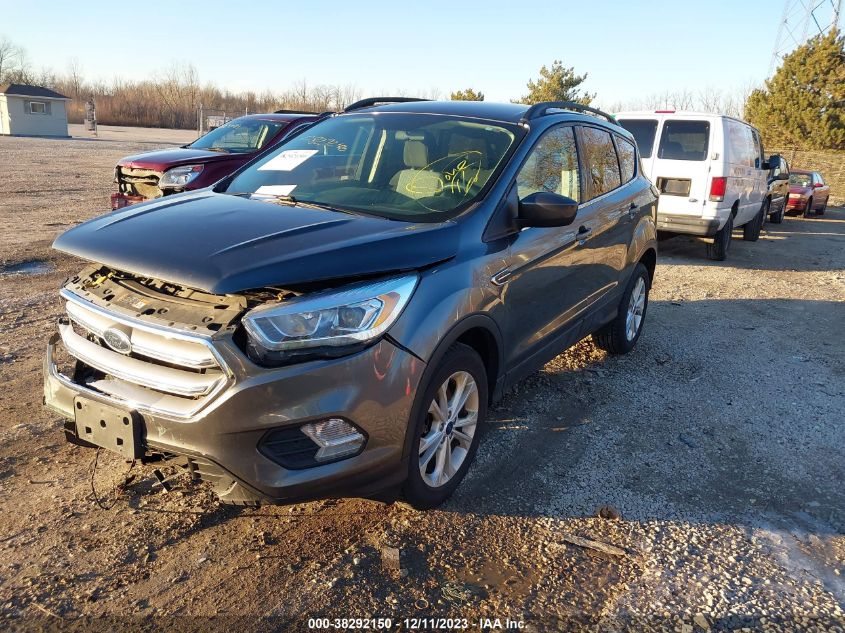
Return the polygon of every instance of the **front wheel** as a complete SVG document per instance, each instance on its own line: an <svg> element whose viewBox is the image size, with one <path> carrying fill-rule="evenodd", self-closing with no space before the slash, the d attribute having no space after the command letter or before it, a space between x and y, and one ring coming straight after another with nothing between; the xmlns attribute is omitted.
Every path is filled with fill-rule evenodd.
<svg viewBox="0 0 845 633"><path fill-rule="evenodd" d="M807 202L803 213L803 217L807 218L811 215L812 211L813 200L811 197Z"/></svg>
<svg viewBox="0 0 845 633"><path fill-rule="evenodd" d="M648 297L650 286L650 279L647 269L642 263L638 263L635 268L631 279L621 299L616 318L592 335L596 346L612 354L624 354L630 352L636 344L641 333L648 305Z"/></svg>
<svg viewBox="0 0 845 633"><path fill-rule="evenodd" d="M816 211L816 214L820 216L824 214L826 210L828 202L827 203L827 199L822 206Z"/></svg>
<svg viewBox="0 0 845 633"><path fill-rule="evenodd" d="M480 356L471 347L455 343L446 353L424 389L421 407L412 421L414 437L408 467L408 476L403 487L404 496L416 509L427 509L439 505L449 498L464 477L477 450L480 426L486 419L488 386L486 370Z"/></svg>

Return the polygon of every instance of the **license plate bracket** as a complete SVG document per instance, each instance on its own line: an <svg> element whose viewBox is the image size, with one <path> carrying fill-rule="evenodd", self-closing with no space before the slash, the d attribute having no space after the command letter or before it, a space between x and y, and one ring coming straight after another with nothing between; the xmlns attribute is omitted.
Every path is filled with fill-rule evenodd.
<svg viewBox="0 0 845 633"><path fill-rule="evenodd" d="M75 419L77 435L80 439L119 454L129 460L137 459L143 455L141 437L143 421L140 414L86 398L77 396L74 400Z"/></svg>

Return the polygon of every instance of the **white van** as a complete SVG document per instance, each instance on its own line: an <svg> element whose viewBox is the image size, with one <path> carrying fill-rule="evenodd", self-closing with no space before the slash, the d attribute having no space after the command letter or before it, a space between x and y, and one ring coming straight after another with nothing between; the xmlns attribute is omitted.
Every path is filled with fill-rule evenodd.
<svg viewBox="0 0 845 633"><path fill-rule="evenodd" d="M761 138L757 129L745 122L731 117L713 114L660 110L649 112L623 112L616 115L618 123L633 134L639 146L644 172L660 192L657 214L657 228L661 231L712 237L713 241L707 245L708 257L717 260L724 260L730 245L733 228L743 227L743 239L756 242L768 212L767 201L769 163L764 159Z"/></svg>

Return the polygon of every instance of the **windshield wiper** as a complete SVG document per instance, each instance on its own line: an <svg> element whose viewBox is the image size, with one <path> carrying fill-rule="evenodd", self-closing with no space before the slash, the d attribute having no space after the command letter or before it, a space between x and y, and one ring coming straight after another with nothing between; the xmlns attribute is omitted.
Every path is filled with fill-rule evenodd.
<svg viewBox="0 0 845 633"><path fill-rule="evenodd" d="M196 148L199 149L203 149L207 151L210 151L224 153L228 154L232 152L224 148L220 147L209 147L207 148Z"/></svg>

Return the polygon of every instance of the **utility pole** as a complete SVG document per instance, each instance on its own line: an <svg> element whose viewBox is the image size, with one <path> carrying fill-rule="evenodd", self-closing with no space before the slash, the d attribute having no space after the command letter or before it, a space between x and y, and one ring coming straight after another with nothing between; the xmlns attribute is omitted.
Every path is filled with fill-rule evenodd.
<svg viewBox="0 0 845 633"><path fill-rule="evenodd" d="M770 65L769 76L771 77L785 55L805 43L808 39L821 35L825 35L831 30L838 27L840 15L842 0L785 0L784 9L779 25Z"/></svg>

